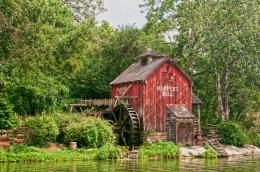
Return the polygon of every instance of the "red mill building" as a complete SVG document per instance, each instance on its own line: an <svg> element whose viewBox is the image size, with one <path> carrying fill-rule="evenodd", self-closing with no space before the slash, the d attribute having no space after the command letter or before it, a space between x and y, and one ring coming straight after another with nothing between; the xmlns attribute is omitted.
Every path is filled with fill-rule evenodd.
<svg viewBox="0 0 260 172"><path fill-rule="evenodd" d="M196 136L200 134L199 120L192 113L192 105L194 104L198 105L202 103L197 97L192 94L192 83L188 76L177 66L173 59L156 53L152 51L148 51L139 56L137 61L131 65L110 83L112 88L112 99L117 99L120 106L116 107L112 110L115 122L119 124L118 130L121 130L120 134L122 137L121 141L128 145L131 144L133 145L138 144L137 138L140 137L140 133L151 131L151 130L156 132L157 138L164 140L171 140L177 143L186 144L193 144Z"/></svg>

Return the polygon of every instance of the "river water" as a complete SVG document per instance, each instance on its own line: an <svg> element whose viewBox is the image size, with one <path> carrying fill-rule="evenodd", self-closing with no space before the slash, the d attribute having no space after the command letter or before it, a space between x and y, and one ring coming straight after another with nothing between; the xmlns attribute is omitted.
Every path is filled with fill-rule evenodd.
<svg viewBox="0 0 260 172"><path fill-rule="evenodd" d="M195 171L193 172L202 171L207 171L236 172L242 172L246 171L251 172L260 172L260 156L253 157L242 157L223 159L223 158L216 160L191 159L171 160L131 160L99 161L77 162L55 163L0 163L0 172L85 172L89 171L110 172L116 171L121 172L132 172L136 171L145 172L160 172L183 171L183 172L190 171Z"/></svg>

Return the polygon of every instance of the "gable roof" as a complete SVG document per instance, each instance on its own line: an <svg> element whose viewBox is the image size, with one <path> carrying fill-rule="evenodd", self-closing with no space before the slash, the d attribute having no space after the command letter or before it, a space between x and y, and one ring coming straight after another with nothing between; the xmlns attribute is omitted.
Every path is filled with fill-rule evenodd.
<svg viewBox="0 0 260 172"><path fill-rule="evenodd" d="M152 57L153 59L149 64L145 65L140 65L142 64L138 60L134 63L131 65L117 77L110 83L112 85L124 83L135 82L144 82L156 69L160 67L163 63L168 62L175 64L172 58L166 57L168 56L161 55L153 51L149 50L139 56L138 57L137 59L141 59L145 57ZM180 70L187 78L190 81L189 77L184 73ZM175 65L178 69L179 67Z"/></svg>

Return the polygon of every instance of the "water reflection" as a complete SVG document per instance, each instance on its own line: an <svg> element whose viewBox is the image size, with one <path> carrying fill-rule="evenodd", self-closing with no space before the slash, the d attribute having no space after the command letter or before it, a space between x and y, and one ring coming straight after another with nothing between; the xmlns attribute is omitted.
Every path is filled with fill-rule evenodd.
<svg viewBox="0 0 260 172"><path fill-rule="evenodd" d="M152 172L193 171L220 171L225 172L229 171L236 172L248 171L252 172L256 171L260 171L260 156L256 157L244 157L224 159L213 160L193 159L171 160L129 160L107 161L99 161L79 162L45 163L0 163L0 172L85 172L89 171L110 172L118 171L123 172L132 172L141 171L139 172L147 171Z"/></svg>

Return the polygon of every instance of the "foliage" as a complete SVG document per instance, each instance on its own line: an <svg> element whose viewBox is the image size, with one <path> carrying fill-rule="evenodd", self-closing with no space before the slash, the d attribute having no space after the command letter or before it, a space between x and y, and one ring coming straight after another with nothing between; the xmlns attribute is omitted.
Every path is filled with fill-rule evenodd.
<svg viewBox="0 0 260 172"><path fill-rule="evenodd" d="M140 157L143 158L178 158L178 157L180 153L179 147L177 146L172 142L156 142L146 146L142 146L140 149Z"/></svg>
<svg viewBox="0 0 260 172"><path fill-rule="evenodd" d="M0 74L3 85L3 91L14 106L14 111L20 114L33 114L40 113L52 110L55 107L63 106L68 93L68 89L57 77L57 70L60 66L56 62L56 54L60 44L65 36L65 34L72 26L72 19L70 11L57 0L16 0L14 1L0 0L0 18L1 22L0 31Z"/></svg>
<svg viewBox="0 0 260 172"><path fill-rule="evenodd" d="M17 120L15 115L13 111L13 106L5 99L0 97L0 129L10 129L15 127L17 123Z"/></svg>
<svg viewBox="0 0 260 172"><path fill-rule="evenodd" d="M26 81L26 83L18 85L9 89L8 90L9 94L9 98L14 105L14 109L18 114L23 115L29 114L34 115L40 113L46 113L51 112L57 110L61 107L66 107L67 102L63 99L67 97L68 93L68 89L64 86L56 82L53 78L49 77L43 76L40 74L36 76L30 76L32 80L35 77L35 79L30 81ZM15 85L15 82L11 83ZM30 83L33 82L35 83Z"/></svg>
<svg viewBox="0 0 260 172"><path fill-rule="evenodd" d="M49 116L36 116L34 117L30 117L26 119L25 123L25 127L27 127L30 132L30 144L34 145L43 146L51 142L55 141L59 131L58 132L58 127L53 117Z"/></svg>
<svg viewBox="0 0 260 172"><path fill-rule="evenodd" d="M225 144L235 145L238 146L242 146L250 141L247 135L243 130L240 125L234 122L228 121L226 122L224 122L220 123L218 128L219 134L221 138L221 142Z"/></svg>
<svg viewBox="0 0 260 172"><path fill-rule="evenodd" d="M216 150L213 149L210 145L206 144L205 147L205 151L202 155L203 158L209 159L213 158L211 159L218 158L218 152L217 154Z"/></svg>
<svg viewBox="0 0 260 172"><path fill-rule="evenodd" d="M253 145L260 147L260 130L259 126L254 128L253 128L248 131L247 132L250 140Z"/></svg>
<svg viewBox="0 0 260 172"><path fill-rule="evenodd" d="M110 144L106 144L106 145L98 149L97 150L95 153L94 159L99 160L114 159L118 159L120 156L120 148L114 147L114 146Z"/></svg>
<svg viewBox="0 0 260 172"><path fill-rule="evenodd" d="M97 160L114 159L118 159L120 154L119 153L119 149L117 148L111 148L111 146L105 146L99 149L98 148L94 149L79 149L75 151L67 150L69 149L64 149L56 151L51 151L51 152L41 148L37 148L25 145L12 145L8 150L0 149L0 162L38 162L42 161L51 162L72 161L76 161Z"/></svg>
<svg viewBox="0 0 260 172"><path fill-rule="evenodd" d="M57 141L61 143L64 143L65 132L67 127L71 124L74 123L78 123L85 120L85 117L80 115L66 114L64 114L60 113L62 114L58 114L54 116L55 120L59 130L59 133L57 137Z"/></svg>
<svg viewBox="0 0 260 172"><path fill-rule="evenodd" d="M76 142L78 142L77 143L79 147L94 148L99 148L106 144L112 143L114 142L114 138L112 129L109 123L108 122L97 118L88 117L83 120L79 122L70 123L66 129L65 132L65 143Z"/></svg>
<svg viewBox="0 0 260 172"><path fill-rule="evenodd" d="M260 79L259 70L259 24L259 5L258 1L244 1L246 0L233 1L226 0L220 1L192 1L186 0L180 1L176 0L158 1L154 1L146 0L143 8L147 13L148 22L145 26L146 30L158 35L170 32L172 33L168 41L172 46L172 55L176 57L176 62L182 66L190 76L194 83L193 89L205 103L202 113L202 123L211 123L216 121L220 118L225 119L242 120L241 116L246 115L248 111L252 110L259 111L259 107L254 106L259 100L259 84Z"/></svg>
<svg viewBox="0 0 260 172"><path fill-rule="evenodd" d="M16 153L14 154L18 153L16 154L21 153L36 152L40 149L35 147L34 147L26 145L27 144L13 144L15 145L11 145L8 149L7 151L10 153Z"/></svg>
<svg viewBox="0 0 260 172"><path fill-rule="evenodd" d="M68 6L73 12L75 21L80 22L81 22L89 18L94 17L101 13L105 10L104 5L104 1L102 0L62 0L62 2Z"/></svg>

